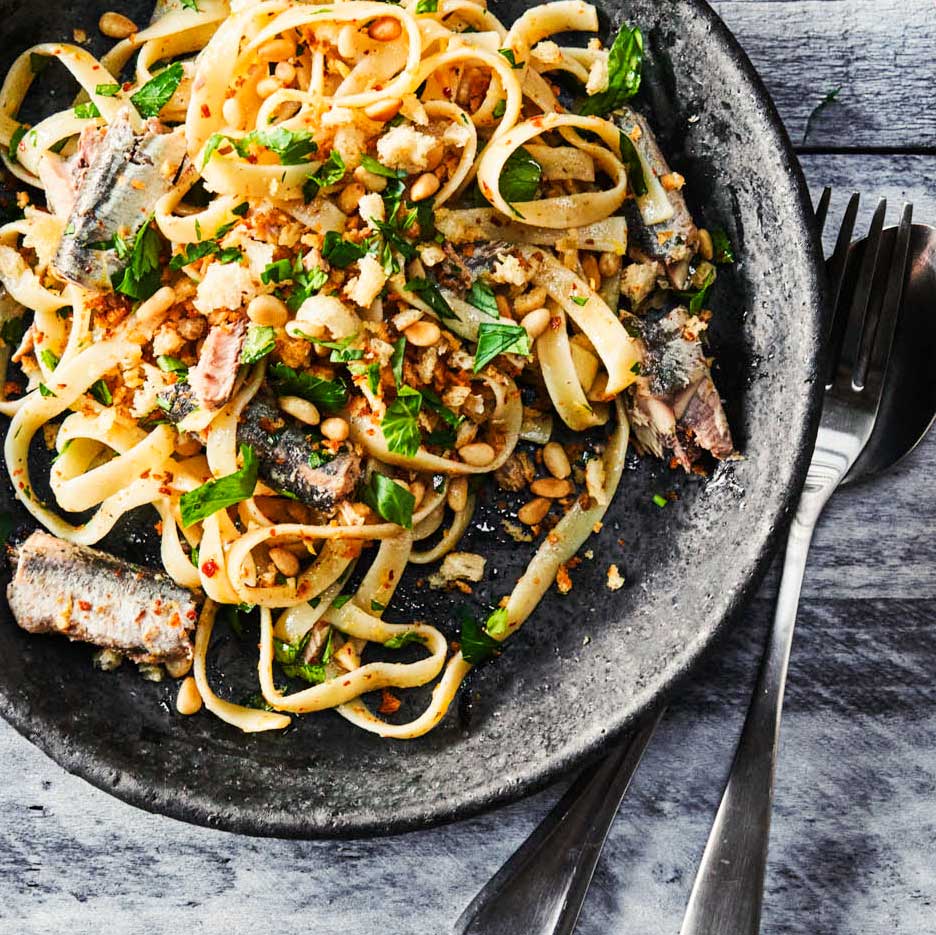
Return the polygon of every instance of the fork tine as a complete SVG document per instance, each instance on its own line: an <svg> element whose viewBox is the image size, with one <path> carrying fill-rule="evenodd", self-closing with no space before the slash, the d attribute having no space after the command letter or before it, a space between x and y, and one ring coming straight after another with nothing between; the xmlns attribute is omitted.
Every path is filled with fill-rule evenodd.
<svg viewBox="0 0 936 935"><path fill-rule="evenodd" d="M875 276L878 266L887 202L882 198L874 214L869 232L865 242L861 266L852 296L840 352L837 360L833 357L831 374L833 379L843 368L848 370L849 383L857 360L860 346L866 329Z"/></svg>
<svg viewBox="0 0 936 935"><path fill-rule="evenodd" d="M825 187L815 210L815 216L817 227L821 236L824 231L831 199L832 191L831 187Z"/></svg>
<svg viewBox="0 0 936 935"><path fill-rule="evenodd" d="M893 247L886 289L878 319L867 324L852 377L853 386L859 390L865 387L873 357L883 373L888 363L894 334L896 327L897 313L901 305L906 277L912 230L913 206L906 203Z"/></svg>
<svg viewBox="0 0 936 935"><path fill-rule="evenodd" d="M832 318L829 329L829 349L828 366L825 383L828 390L835 377L835 370L843 342L848 313L847 304L842 300L847 276L849 252L860 205L860 194L854 193L850 199L844 215L833 253L826 265L829 288L829 296Z"/></svg>

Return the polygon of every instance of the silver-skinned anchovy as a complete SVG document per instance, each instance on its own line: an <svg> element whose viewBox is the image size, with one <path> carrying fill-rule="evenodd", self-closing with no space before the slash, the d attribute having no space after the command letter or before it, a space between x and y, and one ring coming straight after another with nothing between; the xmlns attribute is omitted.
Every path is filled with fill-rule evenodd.
<svg viewBox="0 0 936 935"><path fill-rule="evenodd" d="M38 530L16 549L10 549L15 574L6 591L10 609L19 626L30 633L55 633L122 653L137 662L158 663L187 660L192 657L191 634L197 621L198 607L192 592L176 584L166 574L118 559L108 554L62 540Z"/></svg>
<svg viewBox="0 0 936 935"><path fill-rule="evenodd" d="M354 445L346 442L336 454L316 430L285 414L271 397L257 396L246 406L237 429L237 443L252 446L258 461L259 475L271 488L291 495L323 516L332 516L340 503L353 495L362 473L361 455ZM188 384L183 382L161 391L160 398L165 417L173 423L178 423L198 407L197 399Z"/></svg>
<svg viewBox="0 0 936 935"><path fill-rule="evenodd" d="M54 266L60 275L91 290L110 291L112 278L127 261L121 260L113 249L101 248L118 235L130 244L151 215L156 201L168 192L185 154L184 136L179 132L170 132L155 120L147 121L143 134L135 134L131 121L131 112L128 108L121 111L95 146L88 165L81 178L74 205L70 213L63 237L54 260Z"/></svg>

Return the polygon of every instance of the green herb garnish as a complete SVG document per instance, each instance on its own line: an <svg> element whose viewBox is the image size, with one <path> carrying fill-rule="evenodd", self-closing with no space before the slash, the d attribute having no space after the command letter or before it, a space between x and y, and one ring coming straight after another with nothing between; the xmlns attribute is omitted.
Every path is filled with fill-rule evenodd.
<svg viewBox="0 0 936 935"><path fill-rule="evenodd" d="M184 493L179 500L183 527L187 527L198 521L202 520L220 510L234 505L252 496L257 483L258 473L258 463L253 448L248 445L240 445L242 467L232 474L208 482L194 490Z"/></svg>
<svg viewBox="0 0 936 935"><path fill-rule="evenodd" d="M270 353L276 347L276 330L271 326L249 325L241 354L241 364L251 364L255 363Z"/></svg>
<svg viewBox="0 0 936 935"><path fill-rule="evenodd" d="M147 118L152 117L157 117L176 91L184 76L183 67L180 62L176 62L166 68L141 87L130 99L140 115Z"/></svg>
<svg viewBox="0 0 936 935"><path fill-rule="evenodd" d="M442 294L436 283L424 278L417 278L407 282L404 287L405 291L417 293L429 307L442 319L453 319L457 317Z"/></svg>
<svg viewBox="0 0 936 935"><path fill-rule="evenodd" d="M347 388L339 381L330 381L305 373L300 373L281 363L274 363L269 370L270 380L279 395L297 396L325 409L333 410L342 408L348 400Z"/></svg>
<svg viewBox="0 0 936 935"><path fill-rule="evenodd" d="M410 492L387 477L375 472L371 477L369 484L362 490L362 499L384 519L408 529L412 527L412 516L415 505L415 498Z"/></svg>
<svg viewBox="0 0 936 935"><path fill-rule="evenodd" d="M628 135L621 131L619 137L619 143L622 159L626 168L628 184L631 191L637 198L647 194L648 188L641 160L635 145Z"/></svg>
<svg viewBox="0 0 936 935"><path fill-rule="evenodd" d="M528 356L530 352L530 342L528 334L523 327L499 322L485 322L480 323L474 367L474 372L479 372L496 357L504 353L512 353Z"/></svg>
<svg viewBox="0 0 936 935"><path fill-rule="evenodd" d="M383 643L385 648L396 650L413 643L418 643L425 645L426 641L426 637L414 631L410 630L392 637Z"/></svg>
<svg viewBox="0 0 936 935"><path fill-rule="evenodd" d="M641 84L644 42L641 30L636 27L632 28L623 23L609 51L608 64L609 79L608 88L604 91L584 99L579 106L579 113L583 115L605 115L620 107L637 93Z"/></svg>
<svg viewBox="0 0 936 935"><path fill-rule="evenodd" d="M499 183L500 194L508 203L523 202L534 200L542 177L542 167L529 153L525 148L521 147L512 152L505 162L501 172Z"/></svg>
<svg viewBox="0 0 936 935"><path fill-rule="evenodd" d="M467 302L491 317L498 319L500 315L494 291L490 285L479 279L473 282L465 297Z"/></svg>
<svg viewBox="0 0 936 935"><path fill-rule="evenodd" d="M421 436L418 420L418 416L421 409L423 398L421 393L406 386L401 386L397 398L387 409L381 424L383 433L390 451L411 458L415 456L421 446Z"/></svg>

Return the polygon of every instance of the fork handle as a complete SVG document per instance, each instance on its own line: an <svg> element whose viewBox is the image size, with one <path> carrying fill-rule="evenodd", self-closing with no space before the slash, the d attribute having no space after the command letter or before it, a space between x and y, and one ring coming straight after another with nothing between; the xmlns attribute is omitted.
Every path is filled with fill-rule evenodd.
<svg viewBox="0 0 936 935"><path fill-rule="evenodd" d="M452 935L569 935L573 932L606 837L628 786L663 713L662 707L641 724L628 741L595 766L586 769L537 828L478 894L456 922Z"/></svg>
<svg viewBox="0 0 936 935"><path fill-rule="evenodd" d="M727 784L695 880L680 935L756 935L759 931L782 703L798 605L812 535L824 502L800 506L789 533L773 626Z"/></svg>

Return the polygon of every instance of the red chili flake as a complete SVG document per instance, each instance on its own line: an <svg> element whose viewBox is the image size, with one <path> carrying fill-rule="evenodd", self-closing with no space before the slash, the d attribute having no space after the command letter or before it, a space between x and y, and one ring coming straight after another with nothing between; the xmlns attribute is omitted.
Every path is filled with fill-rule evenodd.
<svg viewBox="0 0 936 935"><path fill-rule="evenodd" d="M186 614L187 619L194 622L197 618L197 614L194 609L190 609Z"/></svg>
<svg viewBox="0 0 936 935"><path fill-rule="evenodd" d="M218 564L213 560L210 559L203 563L201 567L202 572L209 578L213 577L218 572Z"/></svg>
<svg viewBox="0 0 936 935"><path fill-rule="evenodd" d="M211 118L211 110L207 104L201 104L201 115L206 118Z"/></svg>
<svg viewBox="0 0 936 935"><path fill-rule="evenodd" d="M89 612L92 608L91 602L85 601L80 599L78 603L80 609L85 612Z"/></svg>
<svg viewBox="0 0 936 935"><path fill-rule="evenodd" d="M381 702L378 711L381 714L388 715L396 713L399 709L401 705L401 701L386 689L383 689L381 695Z"/></svg>

